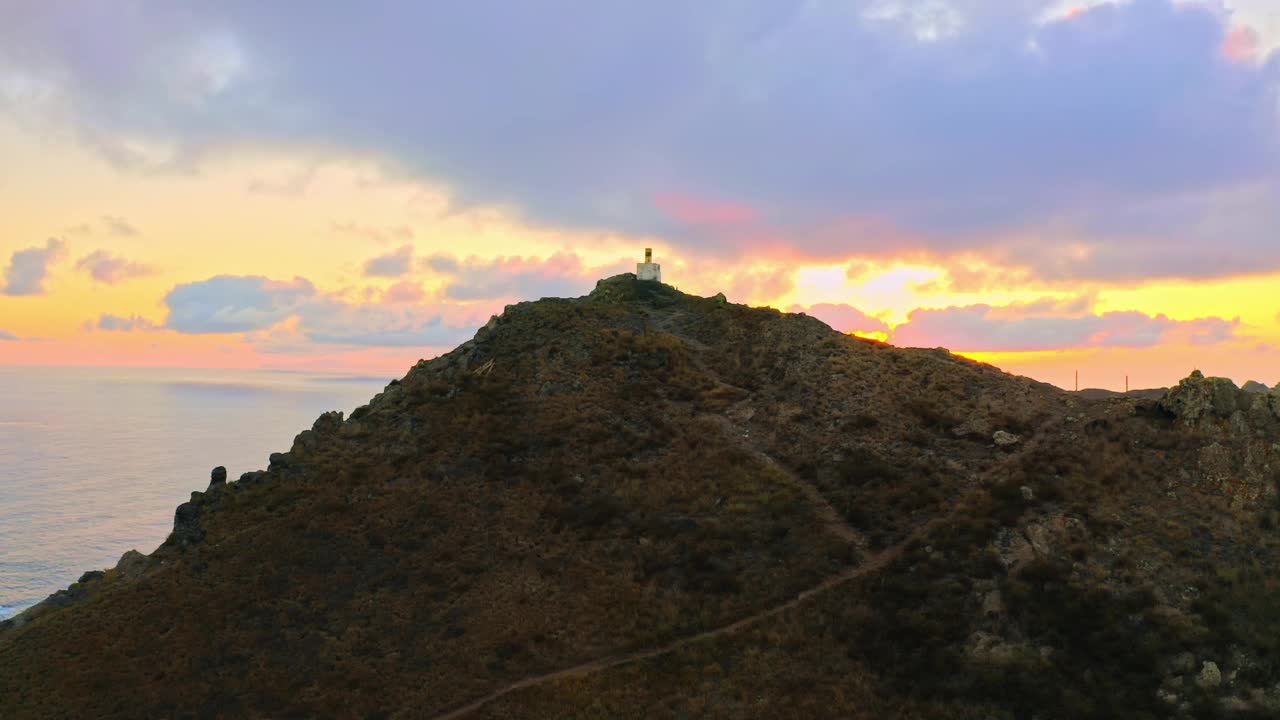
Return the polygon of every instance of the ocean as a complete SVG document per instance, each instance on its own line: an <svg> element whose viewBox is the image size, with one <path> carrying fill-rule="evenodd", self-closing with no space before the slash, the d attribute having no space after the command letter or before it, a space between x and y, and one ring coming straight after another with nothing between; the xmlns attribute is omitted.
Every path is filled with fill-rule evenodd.
<svg viewBox="0 0 1280 720"><path fill-rule="evenodd" d="M130 548L149 553L163 541L172 527L174 509L194 490L205 490L213 466L225 465L231 481L247 470L265 469L269 453L288 451L294 437L324 411L341 410L347 413L381 391L390 379L272 371L0 366L0 620L75 582L84 571L111 567Z"/></svg>

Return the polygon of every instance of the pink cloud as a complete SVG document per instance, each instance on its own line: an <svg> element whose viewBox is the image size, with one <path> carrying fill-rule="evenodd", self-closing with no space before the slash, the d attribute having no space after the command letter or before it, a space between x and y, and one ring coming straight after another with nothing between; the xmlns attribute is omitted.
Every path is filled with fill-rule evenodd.
<svg viewBox="0 0 1280 720"><path fill-rule="evenodd" d="M410 304L424 301L425 294L420 285L407 281L402 281L391 286L382 294L382 303L387 304Z"/></svg>
<svg viewBox="0 0 1280 720"><path fill-rule="evenodd" d="M870 316L855 307L845 304L820 303L807 307L796 305L789 307L789 312L804 312L824 322L836 330L843 332L886 332L890 329L885 323L877 318Z"/></svg>
<svg viewBox="0 0 1280 720"><path fill-rule="evenodd" d="M1259 49L1259 40L1257 32L1247 25L1238 25L1228 32L1221 46L1222 55L1231 61L1242 63L1251 61L1256 57Z"/></svg>
<svg viewBox="0 0 1280 720"><path fill-rule="evenodd" d="M424 259L422 266L447 278L443 293L446 299L456 301L476 301L508 298L524 300L545 297L574 297L588 293L598 279L634 269L634 260L624 260L605 266L589 267L574 253L560 252L546 258L510 256L487 259L472 256L464 259L445 254L438 254Z"/></svg>
<svg viewBox="0 0 1280 720"><path fill-rule="evenodd" d="M1143 348L1167 344L1213 345L1236 339L1239 321L1213 317L1182 321L1171 319L1163 314L1152 316L1136 311L1110 312L1099 314L1084 311L1087 303L1049 301L999 307L976 305L935 309L922 308L911 311L907 322L894 328L893 343L902 346L931 347L940 346L963 352L1014 352L1116 347Z"/></svg>
<svg viewBox="0 0 1280 720"><path fill-rule="evenodd" d="M729 201L711 201L696 197L677 193L659 193L654 199L654 205L673 219L686 224L696 226L739 226L751 223L756 219L757 212L749 206Z"/></svg>
<svg viewBox="0 0 1280 720"><path fill-rule="evenodd" d="M750 270L736 273L732 275L725 290L727 297L736 302L751 301L770 301L790 291L794 284L794 271L788 267L760 270Z"/></svg>
<svg viewBox="0 0 1280 720"><path fill-rule="evenodd" d="M129 261L122 257L113 255L106 251L99 249L80 259L76 264L76 268L88 272L96 282L112 285L134 278L154 274L155 269L146 265Z"/></svg>

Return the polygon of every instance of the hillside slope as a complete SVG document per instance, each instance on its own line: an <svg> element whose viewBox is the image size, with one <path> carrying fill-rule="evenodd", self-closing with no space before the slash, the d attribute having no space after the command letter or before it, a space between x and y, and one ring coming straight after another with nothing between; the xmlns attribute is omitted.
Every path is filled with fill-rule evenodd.
<svg viewBox="0 0 1280 720"><path fill-rule="evenodd" d="M326 413L263 471L197 494L177 510L173 535L148 558L133 554L0 628L0 717L712 718L933 718L1276 717L1280 710L1280 632L1276 484L1280 471L1280 397L1193 375L1163 398L1085 399L936 350L900 349L839 334L813 318L690 296L625 275L605 280L586 298L515 304L455 351L416 366L349 418Z"/></svg>

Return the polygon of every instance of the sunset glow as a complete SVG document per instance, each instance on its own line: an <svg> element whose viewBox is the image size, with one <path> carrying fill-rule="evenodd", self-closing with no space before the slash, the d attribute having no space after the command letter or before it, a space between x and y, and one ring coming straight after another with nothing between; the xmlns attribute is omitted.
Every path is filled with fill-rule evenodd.
<svg viewBox="0 0 1280 720"><path fill-rule="evenodd" d="M336 37L349 20L340 10L319 13L315 38L285 34L253 14L217 5L171 12L143 26L149 2L126 2L132 11L9 9L0 41L0 363L292 368L398 375L412 363L454 347L512 301L586 294L598 278L629 271L652 246L666 281L688 292L813 314L842 331L895 344L940 347L1054 384L1113 388L1167 386L1194 368L1238 380L1280 381L1280 167L1280 28L1268 3L1144 1L1055 5L989 12L958 3L946 22L910 12L842 13L813 6L755 37L741 9L688 17L673 53L605 23L595 44L510 12L542 65L467 54L447 29L470 21L445 10L408 24L442 28L407 44L396 22L369 22L367 48L412 47L413 73L395 53L358 60ZM515 111L501 118L475 88L485 86ZM1137 95L1101 84L1095 68L1107 67L1116 87L1143 88ZM653 68L643 58L669 52L671 67ZM81 53L73 45L87 32L99 40ZM870 73L853 83L831 67ZM594 55L610 46L636 61ZM892 79L893 92L877 90L876 73Z"/></svg>

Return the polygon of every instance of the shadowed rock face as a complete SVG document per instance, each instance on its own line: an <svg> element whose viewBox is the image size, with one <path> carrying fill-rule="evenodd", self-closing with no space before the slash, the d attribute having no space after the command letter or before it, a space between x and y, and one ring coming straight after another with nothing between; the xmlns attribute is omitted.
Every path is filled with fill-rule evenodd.
<svg viewBox="0 0 1280 720"><path fill-rule="evenodd" d="M327 412L262 470L212 484L176 510L173 534L148 557L130 550L110 571L94 572L0 629L0 717L777 717L1057 718L1274 716L1279 710L1276 478L1280 462L1280 397L1194 374L1162 397L1080 397L936 350L901 349L836 333L816 319L692 296L626 275L603 280L588 297L513 304L452 353L418 364L349 417Z"/></svg>

